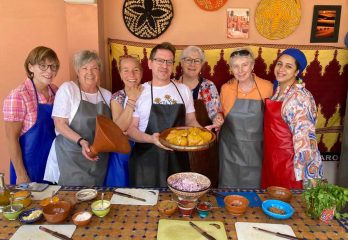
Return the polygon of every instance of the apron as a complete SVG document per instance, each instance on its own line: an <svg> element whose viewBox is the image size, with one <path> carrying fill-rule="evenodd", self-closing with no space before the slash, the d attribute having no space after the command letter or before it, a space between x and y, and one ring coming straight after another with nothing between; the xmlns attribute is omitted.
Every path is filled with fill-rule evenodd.
<svg viewBox="0 0 348 240"><path fill-rule="evenodd" d="M54 129L55 129L53 120L51 117L53 106L53 104L40 104L38 94L34 82L32 81L33 86L35 90L36 97L37 103L37 119L35 123L27 132L20 136L19 141L22 153L22 157L24 165L31 182L44 183L43 179L48 155L53 141L56 136ZM14 167L11 161L10 168L10 184L15 186L16 182L16 175ZM48 88L55 94L51 87L48 84Z"/></svg>
<svg viewBox="0 0 348 240"><path fill-rule="evenodd" d="M233 106L225 119L219 135L219 156L220 160L219 173L219 187L238 188L259 188L260 186L263 149L263 103L261 95L257 85L256 86L261 100L241 99L237 98Z"/></svg>
<svg viewBox="0 0 348 240"><path fill-rule="evenodd" d="M189 167L188 154L185 152L173 151L169 151L162 149L151 143L140 143L136 142L133 149L129 163L130 185L138 187L167 187L167 177L170 175L178 172L189 171ZM151 97L152 101L149 119L145 133L152 135L153 133L160 132L168 128L185 125L185 120L186 112L183 99L175 84L172 82L177 90L183 102L182 104L174 104L170 105L158 104L153 104L153 96L152 83L151 86Z"/></svg>
<svg viewBox="0 0 348 240"><path fill-rule="evenodd" d="M60 175L58 183L59 185L68 186L101 186L103 185L107 168L109 153L99 153L99 161L90 161L84 157L81 151L81 147L74 142L66 138L61 134L56 137L55 145ZM69 127L80 135L90 143L94 140L96 124L96 116L101 114L111 118L111 113L110 109L105 102L105 100L98 88L98 91L101 95L104 101L99 102L96 104L91 103L82 99L82 94L80 89L80 94L81 100L77 111Z"/></svg>
<svg viewBox="0 0 348 240"><path fill-rule="evenodd" d="M192 172L196 172L202 174L206 176L210 179L212 187L217 187L218 181L219 162L218 157L218 150L217 143L216 140L209 149L201 151L189 152L190 168ZM198 95L201 84L204 79L200 79L199 83L193 91L193 95L196 119L201 126L211 125L212 123L210 119L205 105L202 99L198 99Z"/></svg>
<svg viewBox="0 0 348 240"><path fill-rule="evenodd" d="M294 150L291 132L288 125L286 124L281 115L282 102L266 99L265 105L264 124L264 155L262 169L262 175L261 188L266 188L270 186L279 186L291 189L295 188L302 189L302 181L296 181L294 171Z"/></svg>

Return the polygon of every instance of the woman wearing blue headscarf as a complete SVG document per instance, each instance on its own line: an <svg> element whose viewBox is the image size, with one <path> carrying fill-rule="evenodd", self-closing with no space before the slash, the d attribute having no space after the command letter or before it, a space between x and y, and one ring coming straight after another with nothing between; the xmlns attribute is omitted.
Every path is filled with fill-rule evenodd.
<svg viewBox="0 0 348 240"><path fill-rule="evenodd" d="M264 153L262 174L261 187L266 188L273 185L289 188L301 188L309 183L313 179L322 177L322 165L320 153L318 149L315 128L317 116L316 104L312 95L304 86L298 76L307 67L307 61L305 55L300 50L293 48L289 48L282 52L277 61L274 71L278 84L274 94L270 99L266 99L264 117Z"/></svg>

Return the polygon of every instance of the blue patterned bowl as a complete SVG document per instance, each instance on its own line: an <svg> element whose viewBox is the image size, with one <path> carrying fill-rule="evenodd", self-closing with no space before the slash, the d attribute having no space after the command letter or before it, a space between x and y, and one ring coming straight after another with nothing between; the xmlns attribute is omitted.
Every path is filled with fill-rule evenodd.
<svg viewBox="0 0 348 240"><path fill-rule="evenodd" d="M293 207L289 204L285 202L278 200L267 200L262 203L262 209L266 215L276 219L287 219L291 217L293 215L294 211ZM277 211L283 211L284 214L280 213L274 213L276 212L269 210L272 208L276 208Z"/></svg>
<svg viewBox="0 0 348 240"><path fill-rule="evenodd" d="M21 213L19 217L19 221L23 223L33 223L41 219L43 215L43 213L42 208L41 208L35 207L37 208L32 208Z"/></svg>

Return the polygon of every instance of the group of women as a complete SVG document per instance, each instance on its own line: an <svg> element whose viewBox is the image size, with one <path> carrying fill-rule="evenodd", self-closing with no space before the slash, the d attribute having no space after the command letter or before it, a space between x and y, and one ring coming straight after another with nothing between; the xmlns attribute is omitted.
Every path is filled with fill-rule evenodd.
<svg viewBox="0 0 348 240"><path fill-rule="evenodd" d="M310 92L298 81L298 77L308 64L304 55L299 49L288 49L282 52L278 58L274 71L278 85L274 92L272 82L257 77L253 72L254 60L252 51L248 48L237 48L230 54L230 65L234 78L223 85L219 94L213 82L199 76L205 61L203 52L199 47L190 46L183 50L180 58L183 74L178 80L188 86L192 92L198 122L204 126L211 124L218 133L218 144L210 150L211 154L219 154L219 169L217 164L209 165L209 159L203 159L198 155L191 155L191 169L200 166L197 171L207 175L215 170L219 177L219 187L262 188L272 185L276 185L291 188L301 188L313 179L322 177L322 165L315 134L316 114L316 105ZM94 158L88 157L89 147L94 139L96 116L101 114L111 118L125 133L131 122L136 102L142 91L141 81L143 72L139 59L130 55L120 57L119 70L125 88L112 95L109 91L99 86L100 71L102 67L101 60L95 52L84 50L74 55L74 65L77 76L76 80L63 83L59 89L51 83L59 70L59 61L54 51L41 45L30 52L25 63L27 79L5 99L3 108L6 132L11 160L11 184L34 181L41 182L45 180L62 185L85 186L128 186L128 167L129 155L117 153L103 153Z"/></svg>

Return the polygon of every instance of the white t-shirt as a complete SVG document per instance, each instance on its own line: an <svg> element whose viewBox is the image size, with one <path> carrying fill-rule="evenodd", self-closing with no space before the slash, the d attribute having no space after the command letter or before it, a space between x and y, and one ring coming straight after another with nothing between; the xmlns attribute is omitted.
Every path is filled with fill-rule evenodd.
<svg viewBox="0 0 348 240"><path fill-rule="evenodd" d="M69 81L62 84L58 90L56 94L54 103L53 107L52 116L67 118L69 119L69 125L74 117L78 109L81 99L80 90L77 84L73 81ZM54 140L51 147L47 161L46 166L44 177L44 180L49 181L57 184L60 176L60 174L55 148L55 140ZM100 92L92 94L81 91L82 99L92 103L100 102L105 100L107 105L110 106L111 92L103 88L99 87ZM59 134L56 130L57 136ZM102 98L101 93L103 96Z"/></svg>
<svg viewBox="0 0 348 240"><path fill-rule="evenodd" d="M158 87L153 85L153 104L170 104L183 103L182 98L185 104L186 113L191 113L195 111L192 94L190 90L186 85L179 83L172 83L172 82L167 85ZM141 95L137 100L136 105L135 112L133 113L133 117L139 118L139 125L138 129L143 132L145 132L149 119L151 107L151 85L149 81L143 84L144 88ZM181 98L178 92L179 89L181 96ZM177 88L173 85L176 84Z"/></svg>

